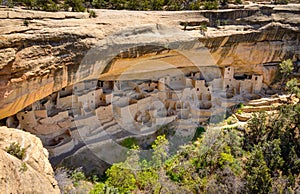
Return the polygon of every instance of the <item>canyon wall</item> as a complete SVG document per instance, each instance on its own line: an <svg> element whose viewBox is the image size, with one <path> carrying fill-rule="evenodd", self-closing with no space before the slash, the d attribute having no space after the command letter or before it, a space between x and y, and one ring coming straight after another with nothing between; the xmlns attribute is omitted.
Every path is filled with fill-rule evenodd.
<svg viewBox="0 0 300 194"><path fill-rule="evenodd" d="M50 13L15 9L1 8L0 13L0 73L1 77L0 84L0 119L13 115L34 102L44 98L76 81L76 73L85 55L102 40L108 36L124 29L139 27L144 24L156 24L181 29L183 34L196 38L206 46L218 66L234 66L236 72L241 74L250 73L264 74L265 88L270 84L275 74L276 64L285 59L291 58L295 61L299 61L299 39L300 35L299 30L299 18L300 5L287 5L285 6L248 6L242 9L216 11L154 12L143 12L96 10L98 18L88 18L88 13L70 13L66 12ZM135 47L136 53L146 53L153 52L153 47ZM27 18L30 26L25 26L21 18ZM207 30L202 30L203 24L207 25ZM144 30L134 32L144 34ZM175 37L180 41L179 36ZM143 48L146 52L138 48Z"/></svg>

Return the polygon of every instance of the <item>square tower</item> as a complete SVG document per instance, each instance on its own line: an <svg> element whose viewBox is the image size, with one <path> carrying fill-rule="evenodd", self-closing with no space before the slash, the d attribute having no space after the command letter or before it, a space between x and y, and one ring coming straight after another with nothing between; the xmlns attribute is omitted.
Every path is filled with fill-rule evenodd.
<svg viewBox="0 0 300 194"><path fill-rule="evenodd" d="M253 75L252 78L253 88L253 92L255 93L259 93L261 91L262 87L263 76L261 75Z"/></svg>
<svg viewBox="0 0 300 194"><path fill-rule="evenodd" d="M229 66L227 67L225 67L223 73L224 78L223 76L223 78L226 79L233 79L234 73L234 68Z"/></svg>

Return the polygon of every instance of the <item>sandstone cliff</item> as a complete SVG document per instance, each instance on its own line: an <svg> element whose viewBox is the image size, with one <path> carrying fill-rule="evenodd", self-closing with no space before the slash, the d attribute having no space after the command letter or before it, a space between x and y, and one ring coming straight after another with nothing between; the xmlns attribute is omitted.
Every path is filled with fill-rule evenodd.
<svg viewBox="0 0 300 194"><path fill-rule="evenodd" d="M47 150L43 148L42 144L39 138L30 134L30 133L15 129L3 127L0 127L0 186L0 193L54 193L60 193L56 180L54 178L54 174L51 166L48 160L48 154ZM17 143L21 145L21 147L26 148L26 152L25 157L22 161L16 157L11 155L6 152L7 147L8 147L13 143Z"/></svg>
<svg viewBox="0 0 300 194"><path fill-rule="evenodd" d="M277 63L284 59L291 58L295 61L299 60L299 41L300 37L299 28L299 5L287 5L285 6L249 6L242 9L215 11L153 12L116 11L102 10L96 10L98 18L88 18L88 13L70 13L64 12L50 13L12 9L0 9L0 73L1 77L0 84L0 119L13 115L27 106L71 84L75 81L75 74L85 54L101 40L110 35L123 29L139 27L145 24L160 24L177 28L192 37L197 38L208 48L218 66L233 65L238 73L254 73L263 74L265 86L270 84L275 72ZM23 17L29 21L29 26L24 26ZM208 25L207 31L201 30L201 25Z"/></svg>

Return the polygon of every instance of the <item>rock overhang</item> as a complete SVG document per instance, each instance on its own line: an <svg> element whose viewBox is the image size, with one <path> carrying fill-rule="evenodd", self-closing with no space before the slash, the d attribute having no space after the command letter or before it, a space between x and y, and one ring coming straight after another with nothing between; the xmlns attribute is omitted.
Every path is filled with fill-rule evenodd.
<svg viewBox="0 0 300 194"><path fill-rule="evenodd" d="M211 66L216 66L215 62L212 57L208 49L197 39L176 28L171 28L171 27L159 24L147 25L136 28L129 28L113 35L99 42L95 47L90 50L84 58L77 73L76 81L87 79L116 80L123 79L154 79L156 80L166 74L173 74L171 70L186 68L198 68L202 66L206 67Z"/></svg>

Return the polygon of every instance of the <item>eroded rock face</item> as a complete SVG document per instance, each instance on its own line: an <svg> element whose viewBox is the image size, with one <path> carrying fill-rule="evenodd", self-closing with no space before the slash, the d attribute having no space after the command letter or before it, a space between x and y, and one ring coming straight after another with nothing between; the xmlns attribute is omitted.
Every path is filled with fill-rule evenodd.
<svg viewBox="0 0 300 194"><path fill-rule="evenodd" d="M54 174L51 166L48 160L48 153L46 149L44 149L40 140L40 139L30 133L21 131L21 130L3 127L0 127L0 193L60 193L56 180L54 178ZM6 148L10 146L12 143L16 143L20 144L22 148L26 148L26 155L23 161L14 156L7 153Z"/></svg>
<svg viewBox="0 0 300 194"><path fill-rule="evenodd" d="M279 63L284 59L293 59L294 61L299 60L300 56L299 53L300 47L299 43L300 37L299 31L288 25L284 25L280 23L271 23L259 29L259 31L247 33L242 35L240 34L222 37L215 37L203 38L201 39L204 43L211 51L211 53L216 62L220 66L234 66L237 73L254 73L263 74L267 72L265 76L264 82L269 85L271 82L275 72L270 69L270 66L274 66L274 63Z"/></svg>
<svg viewBox="0 0 300 194"><path fill-rule="evenodd" d="M90 49L107 36L129 27L139 27L144 24L160 24L177 28L184 29L183 23L188 25L183 32L200 40L210 51L218 66L234 66L236 73L260 74L264 75L263 81L266 86L270 84L275 74L276 64L285 59L291 58L295 61L299 61L299 17L300 5L284 6L268 7L250 6L240 9L217 12L213 11L185 12L144 12L96 10L98 17L91 19L87 14L77 13L49 13L8 9L0 10L1 21L0 38L0 119L13 115L29 105L65 87L74 83L75 75L83 58ZM23 21L18 18L30 18L29 27L24 26ZM208 24L207 31L201 30L201 24ZM135 33L144 33L142 30Z"/></svg>

